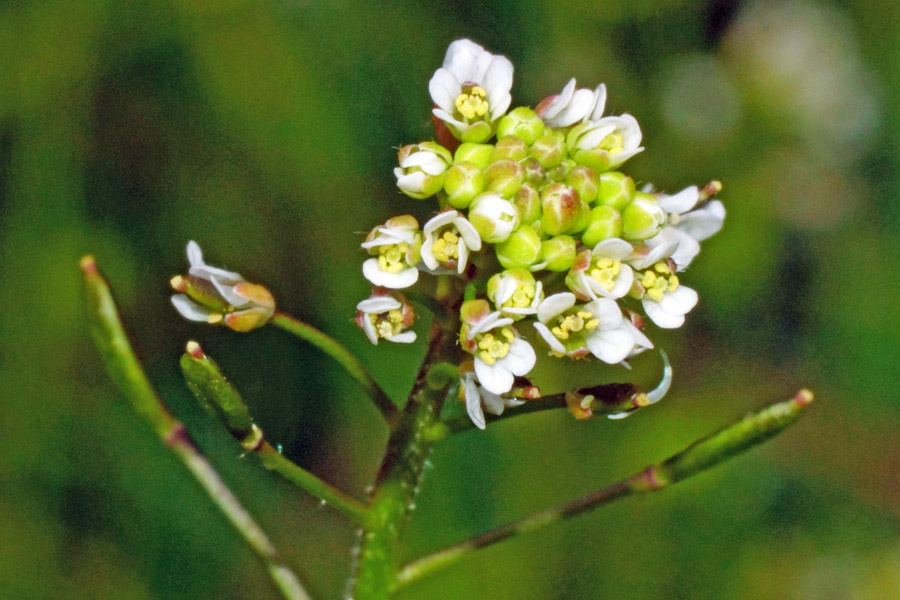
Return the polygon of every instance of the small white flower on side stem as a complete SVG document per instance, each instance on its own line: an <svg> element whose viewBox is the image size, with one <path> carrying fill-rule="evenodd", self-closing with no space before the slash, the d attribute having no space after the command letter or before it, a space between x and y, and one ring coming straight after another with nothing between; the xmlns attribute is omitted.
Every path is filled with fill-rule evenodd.
<svg viewBox="0 0 900 600"><path fill-rule="evenodd" d="M416 339L416 333L412 331L406 331L413 323L415 319L414 309L405 296L397 292L391 292L377 287L369 298L358 303L355 321L364 332L372 344L378 344L379 339L397 343L413 343Z"/></svg>
<svg viewBox="0 0 900 600"><path fill-rule="evenodd" d="M456 210L449 210L439 214L428 221L423 228L424 237L421 249L422 260L430 270L435 271L442 267L462 274L466 267L470 253L480 251L482 246L481 238L472 224Z"/></svg>
<svg viewBox="0 0 900 600"><path fill-rule="evenodd" d="M486 428L485 412L498 416L503 414L505 409L520 406L526 401L513 398L506 398L491 392L481 386L473 373L465 373L462 380L462 386L467 414L477 428L482 430Z"/></svg>
<svg viewBox="0 0 900 600"><path fill-rule="evenodd" d="M566 128L578 122L595 121L601 118L605 107L607 92L604 84L600 84L595 90L585 89L575 89L576 81L573 77L567 84L560 93L546 98L537 105L535 111L543 120L547 126L555 128Z"/></svg>
<svg viewBox="0 0 900 600"><path fill-rule="evenodd" d="M557 357L568 356L572 358L581 358L591 354L606 363L613 364L624 361L635 348L635 340L631 325L623 316L621 310L615 301L607 298L599 298L581 306L577 306L575 294L564 292L547 297L538 309L538 322L534 324L535 328Z"/></svg>
<svg viewBox="0 0 900 600"><path fill-rule="evenodd" d="M174 276L169 283L175 291L180 292L171 298L172 303L181 315L189 320L214 324L221 323L236 331L245 332L263 326L274 315L275 303L271 293L263 286L247 282L240 274L207 265L203 260L201 249L193 240L187 244L187 255L190 265L188 276Z"/></svg>
<svg viewBox="0 0 900 600"><path fill-rule="evenodd" d="M511 390L516 376L524 376L533 368L536 361L536 355L530 344L521 338L512 326L513 318L502 317L499 311L492 312L486 300L473 300L464 303L461 308L462 327L460 333L460 342L463 349L474 356L475 373L482 387L495 394L504 394Z"/></svg>
<svg viewBox="0 0 900 600"><path fill-rule="evenodd" d="M422 143L403 146L398 153L398 160L399 166L394 169L398 188L406 195L416 199L423 199L433 195L443 188L445 177L445 172L453 163L453 158L449 151L441 145L434 142L422 142Z"/></svg>
<svg viewBox="0 0 900 600"><path fill-rule="evenodd" d="M536 281L533 275L527 270L523 268L514 268L495 274L487 282L487 293L489 300L493 302L497 310L504 316L519 320L526 316L536 314L538 307L544 298L542 282Z"/></svg>
<svg viewBox="0 0 900 600"><path fill-rule="evenodd" d="M390 219L382 225L375 227L369 234L361 246L375 257L365 261L363 265L363 274L373 285L394 289L406 288L417 282L419 273L415 265L421 260L420 251L422 238L416 219L410 215L403 215Z"/></svg>
<svg viewBox="0 0 900 600"><path fill-rule="evenodd" d="M696 291L681 284L678 277L675 273L675 265L673 260L661 260L649 268L636 274L634 287L632 293L637 297L641 299L643 308L647 315L657 326L667 329L674 329L680 327L685 322L685 315L698 303L698 295Z"/></svg>
<svg viewBox="0 0 900 600"><path fill-rule="evenodd" d="M642 135L638 122L633 116L626 114L619 116L611 116L585 122L576 126L568 133L566 141L570 152L577 163L593 168L600 172L616 168L635 155L641 152L644 148L640 146Z"/></svg>
<svg viewBox="0 0 900 600"><path fill-rule="evenodd" d="M429 92L436 107L432 114L445 123L456 138L464 142L480 143L490 138L494 134L496 121L505 114L511 102L510 92L513 76L513 65L506 57L491 54L482 47L467 39L452 42L447 51L442 67L437 70L429 83Z"/></svg>

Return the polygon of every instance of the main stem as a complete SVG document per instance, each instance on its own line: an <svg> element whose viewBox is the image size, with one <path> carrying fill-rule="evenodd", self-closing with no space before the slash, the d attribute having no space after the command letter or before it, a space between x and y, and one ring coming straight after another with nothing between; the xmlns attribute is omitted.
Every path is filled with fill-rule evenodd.
<svg viewBox="0 0 900 600"><path fill-rule="evenodd" d="M398 542L413 506L425 465L434 441L428 433L436 422L446 388L437 390L427 385L426 376L432 366L443 361L456 362L458 350L455 337L459 329L458 306L462 295L454 287L454 281L443 275L438 286L437 299L443 308L444 314L435 314L430 333L429 349L419 372L401 421L389 439L386 454L378 474L365 525L363 530L352 595L355 600L387 600L396 581Z"/></svg>

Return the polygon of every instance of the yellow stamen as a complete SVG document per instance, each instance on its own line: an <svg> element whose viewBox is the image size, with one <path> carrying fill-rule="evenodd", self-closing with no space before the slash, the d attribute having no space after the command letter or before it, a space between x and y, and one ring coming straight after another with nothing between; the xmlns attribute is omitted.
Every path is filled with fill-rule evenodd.
<svg viewBox="0 0 900 600"><path fill-rule="evenodd" d="M218 313L211 313L207 318L208 323L210 324L214 324L218 323L222 321L224 317L222 314Z"/></svg>
<svg viewBox="0 0 900 600"><path fill-rule="evenodd" d="M486 97L487 93L482 87L477 85L469 88L464 87L462 92L456 99L454 104L458 113L468 120L473 120L477 117L484 117L490 109L490 105Z"/></svg>
<svg viewBox="0 0 900 600"><path fill-rule="evenodd" d="M621 271L622 264L621 261L607 258L598 258L595 263L589 274L595 281L608 291L615 287L616 279Z"/></svg>

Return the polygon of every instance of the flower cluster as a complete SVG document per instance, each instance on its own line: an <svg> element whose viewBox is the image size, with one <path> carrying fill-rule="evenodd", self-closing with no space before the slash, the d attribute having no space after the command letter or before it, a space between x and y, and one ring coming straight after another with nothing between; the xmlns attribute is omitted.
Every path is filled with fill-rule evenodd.
<svg viewBox="0 0 900 600"><path fill-rule="evenodd" d="M515 404L510 395L516 377L526 376L536 362L535 348L521 335L531 329L552 357L593 358L611 364L621 363L654 346L643 330L646 318L660 328L679 328L698 300L697 292L681 282L681 276L699 251L699 243L720 230L726 213L721 202L712 198L721 188L717 181L700 188L692 186L671 195L657 192L649 185L640 186L620 168L643 149L641 127L632 115L604 116L607 94L604 84L592 89L577 89L575 79L532 109L524 106L510 109L513 66L507 58L494 55L467 39L451 43L443 64L429 82L437 140L402 146L394 172L399 190L414 199L436 198L440 211L421 226L411 214L391 218L370 232L361 246L371 257L363 264L363 275L377 287L373 297L360 303L357 321L371 340L412 341L415 337L403 331L412 323L412 310L405 298L394 291L414 285L422 274L453 274L483 285L480 296L462 304L459 343L474 362L474 374L465 374L463 384L469 412L478 426L485 425L479 402L494 412Z"/></svg>

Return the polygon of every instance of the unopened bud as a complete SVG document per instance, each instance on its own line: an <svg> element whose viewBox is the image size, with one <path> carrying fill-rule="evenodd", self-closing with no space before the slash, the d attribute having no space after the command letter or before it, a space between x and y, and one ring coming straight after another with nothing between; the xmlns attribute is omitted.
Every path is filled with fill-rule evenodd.
<svg viewBox="0 0 900 600"><path fill-rule="evenodd" d="M555 131L538 137L532 145L530 149L531 156L537 160L544 169L551 169L559 165L565 156L566 149L564 135Z"/></svg>
<svg viewBox="0 0 900 600"><path fill-rule="evenodd" d="M542 231L549 235L556 235L566 233L573 233L577 231L577 227L583 223L582 230L587 224L587 218L589 218L589 208L579 197L577 191L573 188L560 183L548 185L542 192L542 214L541 221Z"/></svg>
<svg viewBox="0 0 900 600"><path fill-rule="evenodd" d="M599 175L599 187L597 201L598 204L612 206L621 212L625 207L634 198L635 192L635 184L632 178L620 172L614 171L609 171Z"/></svg>
<svg viewBox="0 0 900 600"><path fill-rule="evenodd" d="M578 191L581 200L588 204L592 204L598 195L599 183L599 178L597 172L589 167L581 166L576 166L568 175L566 179L566 183Z"/></svg>
<svg viewBox="0 0 900 600"><path fill-rule="evenodd" d="M490 164L494 146L490 144L461 143L454 155L454 163L467 162L471 163L483 170Z"/></svg>
<svg viewBox="0 0 900 600"><path fill-rule="evenodd" d="M593 247L599 242L606 239L618 237L622 236L623 226L623 220L619 212L614 208L610 206L601 205L594 207L591 211L591 219L590 223L582 235L582 242L589 247Z"/></svg>
<svg viewBox="0 0 900 600"><path fill-rule="evenodd" d="M525 175L524 167L516 161L503 159L493 163L485 170L485 175L487 183L487 191L499 194L505 198L511 198L516 194L524 181Z"/></svg>
<svg viewBox="0 0 900 600"><path fill-rule="evenodd" d="M463 209L468 208L474 198L485 190L486 182L484 172L471 162L460 162L449 168L445 175L444 190L446 194L446 199L449 205L457 209Z"/></svg>
<svg viewBox="0 0 900 600"><path fill-rule="evenodd" d="M547 240L543 241L541 245L541 249L537 263L543 265L543 269L554 272L564 272L569 270L574 263L576 256L576 242L572 237L564 235L560 235Z"/></svg>
<svg viewBox="0 0 900 600"><path fill-rule="evenodd" d="M537 187L541 187L546 182L547 176L547 172L535 158L530 158L524 162L523 165L525 169L525 181Z"/></svg>
<svg viewBox="0 0 900 600"><path fill-rule="evenodd" d="M519 137L513 135L501 136L496 142L491 159L493 163L499 160L507 159L518 162L526 158L528 154L528 148L525 142Z"/></svg>
<svg viewBox="0 0 900 600"><path fill-rule="evenodd" d="M513 200L519 215L520 222L524 224L531 224L537 221L541 218L541 197L539 192L531 185L526 183L522 185Z"/></svg>
<svg viewBox="0 0 900 600"><path fill-rule="evenodd" d="M517 107L499 120L497 127L497 133L498 137L513 135L518 137L523 140L526 144L531 145L542 135L545 129L545 125L542 119L531 109L527 107Z"/></svg>
<svg viewBox="0 0 900 600"><path fill-rule="evenodd" d="M552 169L549 170L548 175L551 180L558 182L565 182L570 175L578 165L572 158L565 158L561 163Z"/></svg>
<svg viewBox="0 0 900 600"><path fill-rule="evenodd" d="M420 199L430 197L443 187L445 172L453 162L450 152L441 145L434 142L421 142L423 143L403 146L398 153L399 166L394 169L398 187L403 193L413 198Z"/></svg>
<svg viewBox="0 0 900 600"><path fill-rule="evenodd" d="M530 225L522 225L504 241L498 244L495 249L498 260L505 269L511 269L519 267L528 267L537 261L541 247L541 238Z"/></svg>
<svg viewBox="0 0 900 600"><path fill-rule="evenodd" d="M497 243L506 240L519 225L519 217L516 207L509 201L494 193L484 193L473 200L468 215L468 219L478 232L484 242Z"/></svg>
<svg viewBox="0 0 900 600"><path fill-rule="evenodd" d="M665 226L667 219L667 214L653 195L642 192L637 192L632 202L627 205L622 212L623 226L622 235L625 240L642 240L651 238L658 233Z"/></svg>

